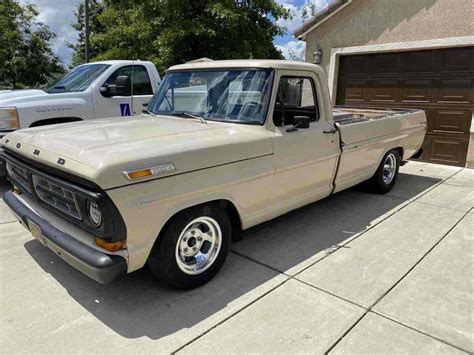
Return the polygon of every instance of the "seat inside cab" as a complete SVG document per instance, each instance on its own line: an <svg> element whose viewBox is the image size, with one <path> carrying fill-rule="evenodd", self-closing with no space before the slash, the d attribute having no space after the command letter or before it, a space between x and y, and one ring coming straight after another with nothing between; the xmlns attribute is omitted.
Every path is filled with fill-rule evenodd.
<svg viewBox="0 0 474 355"><path fill-rule="evenodd" d="M314 84L310 78L304 77L282 77L280 80L273 116L273 121L276 126L281 126L294 125L294 116L308 116L311 122L318 120L318 111L316 103L317 102L314 88Z"/></svg>

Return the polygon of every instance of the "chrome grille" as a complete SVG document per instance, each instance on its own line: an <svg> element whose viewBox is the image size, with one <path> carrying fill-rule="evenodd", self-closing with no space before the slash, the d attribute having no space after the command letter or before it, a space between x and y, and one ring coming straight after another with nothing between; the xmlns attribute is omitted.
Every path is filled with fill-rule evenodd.
<svg viewBox="0 0 474 355"><path fill-rule="evenodd" d="M34 189L39 199L51 206L81 221L81 217L76 199L74 193L67 189L47 180L41 176L33 174L32 177Z"/></svg>
<svg viewBox="0 0 474 355"><path fill-rule="evenodd" d="M29 182L28 173L27 169L15 164L10 163L12 162L7 161L6 164L6 168L9 175L11 179L12 179L18 184L20 188L22 188L31 193L31 186Z"/></svg>

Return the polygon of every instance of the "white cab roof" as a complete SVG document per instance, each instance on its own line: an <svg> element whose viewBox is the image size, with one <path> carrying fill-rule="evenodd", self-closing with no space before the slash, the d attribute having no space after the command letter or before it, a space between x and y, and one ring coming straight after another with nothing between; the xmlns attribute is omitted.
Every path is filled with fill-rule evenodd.
<svg viewBox="0 0 474 355"><path fill-rule="evenodd" d="M320 72L321 68L317 65L314 64L296 61L278 60L245 59L243 60L219 60L213 61L191 62L170 67L167 71L193 70L198 69L229 68L257 68L291 70L302 70Z"/></svg>
<svg viewBox="0 0 474 355"><path fill-rule="evenodd" d="M108 60L104 61L96 61L83 64L81 65L98 64L106 64L111 65L120 64L124 64L129 65L142 63L149 63L148 61L134 60Z"/></svg>

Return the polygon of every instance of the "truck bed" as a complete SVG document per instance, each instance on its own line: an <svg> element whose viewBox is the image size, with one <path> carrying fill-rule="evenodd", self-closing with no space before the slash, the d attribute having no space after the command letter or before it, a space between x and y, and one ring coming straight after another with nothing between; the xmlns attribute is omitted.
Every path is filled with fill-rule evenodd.
<svg viewBox="0 0 474 355"><path fill-rule="evenodd" d="M333 114L334 121L339 127L341 146L341 154L339 168L335 181L336 192L344 189L369 178L373 175L382 157L387 151L387 147L401 148L401 160L405 160L413 156L421 146L426 130L426 117L424 111L420 110L363 108L341 107L335 107Z"/></svg>
<svg viewBox="0 0 474 355"><path fill-rule="evenodd" d="M423 110L405 109L362 108L344 107L335 107L333 111L333 121L340 126L341 138L345 145L345 149L353 148L350 145L355 144L360 148L359 142L366 142L363 144L372 144L379 140L393 139L398 136L404 136L411 132L416 131L424 133L426 125L426 119Z"/></svg>
<svg viewBox="0 0 474 355"><path fill-rule="evenodd" d="M345 125L354 123L358 123L376 120L383 119L398 115L415 112L417 110L399 109L368 108L345 107L343 106L335 106L333 110L333 118L335 122L341 125Z"/></svg>

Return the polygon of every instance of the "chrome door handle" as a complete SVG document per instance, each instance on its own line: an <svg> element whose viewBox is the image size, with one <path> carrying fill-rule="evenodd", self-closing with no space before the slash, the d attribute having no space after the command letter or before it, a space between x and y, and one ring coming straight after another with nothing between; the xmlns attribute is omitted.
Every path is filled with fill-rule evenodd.
<svg viewBox="0 0 474 355"><path fill-rule="evenodd" d="M332 129L330 130L323 130L323 133L328 134L333 134L337 132L337 129Z"/></svg>

